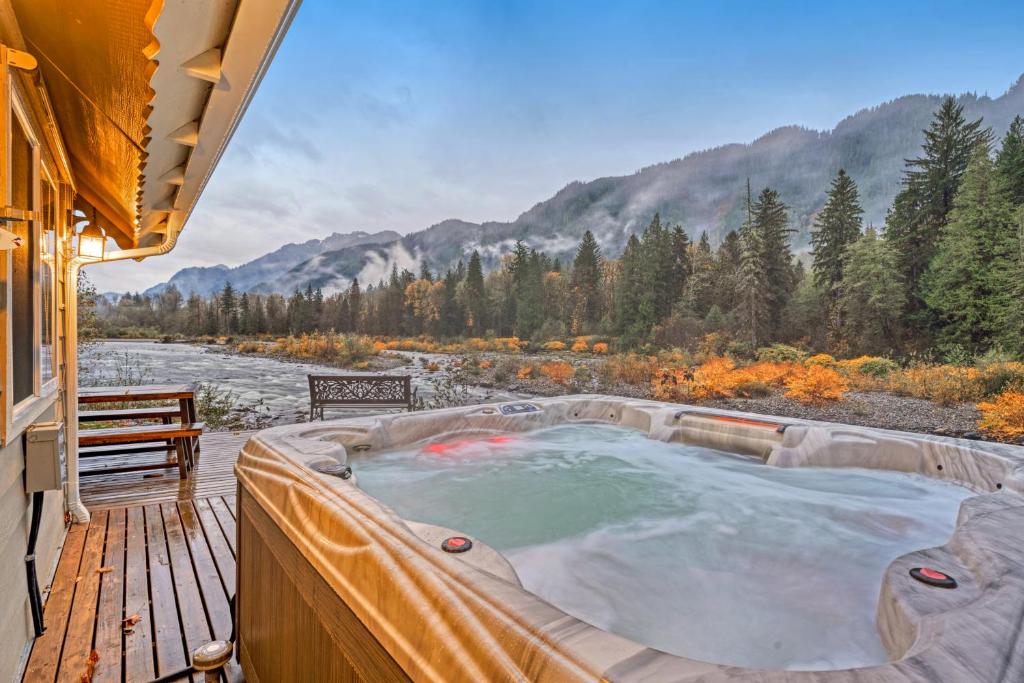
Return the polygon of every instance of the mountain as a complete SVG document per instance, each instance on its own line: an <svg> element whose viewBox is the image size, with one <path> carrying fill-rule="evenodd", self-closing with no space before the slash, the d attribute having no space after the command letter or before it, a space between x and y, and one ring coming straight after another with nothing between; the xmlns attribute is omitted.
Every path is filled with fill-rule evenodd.
<svg viewBox="0 0 1024 683"><path fill-rule="evenodd" d="M172 284L187 296L191 293L207 296L222 289L227 281L240 291L278 291L274 283L280 276L299 264L307 262L326 252L334 252L348 248L366 248L374 245L394 242L402 236L390 230L370 234L361 230L344 234L334 233L323 239L314 239L301 243L289 243L272 252L236 267L229 267L223 264L209 267L192 267L183 269L174 274L170 280L146 290L147 295L159 294Z"/></svg>
<svg viewBox="0 0 1024 683"><path fill-rule="evenodd" d="M789 207L794 246L799 250L806 247L814 217L823 204L830 180L839 168L845 168L858 184L867 222L882 226L887 209L899 188L905 160L919 155L923 132L944 95L910 95L861 111L841 121L829 132L792 126L776 129L748 144L729 144L642 169L631 175L573 182L510 222L470 223L453 218L395 240L328 247L273 274L269 269L258 285L232 280L234 286L286 293L310 284L330 291L346 286L354 276L366 286L386 277L393 265L416 271L424 261L434 270L445 269L478 248L487 267L494 267L519 239L564 260L571 256L585 229L593 231L606 255L617 256L630 234L642 231L655 212L660 212L663 223L681 223L692 238L706 230L714 245L742 222L748 177L755 192L768 185L776 189ZM995 98L966 93L957 98L969 119L982 118L1001 138L1014 115L1024 113L1024 75L1005 94Z"/></svg>

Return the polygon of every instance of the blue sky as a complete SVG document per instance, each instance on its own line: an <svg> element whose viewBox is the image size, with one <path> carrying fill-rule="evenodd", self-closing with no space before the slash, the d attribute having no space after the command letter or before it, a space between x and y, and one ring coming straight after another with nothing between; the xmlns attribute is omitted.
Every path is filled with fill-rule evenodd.
<svg viewBox="0 0 1024 683"><path fill-rule="evenodd" d="M270 70L173 253L141 263L99 265L86 271L102 291L149 287L188 265L239 264L287 242L356 230L412 232L452 216L474 221L511 219L573 180L623 174L718 144L749 141L778 126L793 124L828 130L846 115L904 94L975 92L998 96L1024 72L1024 2L808 2L500 1L305 0Z"/></svg>

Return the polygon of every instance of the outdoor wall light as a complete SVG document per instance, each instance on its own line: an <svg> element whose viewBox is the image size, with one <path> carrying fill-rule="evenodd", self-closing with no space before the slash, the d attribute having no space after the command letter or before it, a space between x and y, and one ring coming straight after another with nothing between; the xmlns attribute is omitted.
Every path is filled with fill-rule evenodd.
<svg viewBox="0 0 1024 683"><path fill-rule="evenodd" d="M106 241L106 237L100 228L94 225L90 225L84 229L78 236L78 255L82 257L99 260L103 259L105 253Z"/></svg>

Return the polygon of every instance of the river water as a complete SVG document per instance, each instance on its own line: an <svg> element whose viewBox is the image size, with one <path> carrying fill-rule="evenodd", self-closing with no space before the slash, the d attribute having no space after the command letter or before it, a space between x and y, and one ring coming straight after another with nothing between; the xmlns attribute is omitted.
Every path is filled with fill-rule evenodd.
<svg viewBox="0 0 1024 683"><path fill-rule="evenodd" d="M166 383L208 383L233 392L241 403L252 405L261 399L273 424L286 424L307 420L309 411L308 374L369 374L310 363L288 362L261 355L243 355L226 352L222 347L175 343L169 344L147 341L101 341L83 349L79 362L80 385L127 383L161 384ZM449 357L442 354L391 352L405 359L405 364L388 370L388 374L411 375L419 396L428 401L434 393L430 380L444 376ZM527 395L470 386L468 402L474 404L513 400ZM442 369L432 373L423 366L421 358L437 363ZM333 411L334 417L351 416L370 413L354 411ZM131 373L131 382L125 379Z"/></svg>

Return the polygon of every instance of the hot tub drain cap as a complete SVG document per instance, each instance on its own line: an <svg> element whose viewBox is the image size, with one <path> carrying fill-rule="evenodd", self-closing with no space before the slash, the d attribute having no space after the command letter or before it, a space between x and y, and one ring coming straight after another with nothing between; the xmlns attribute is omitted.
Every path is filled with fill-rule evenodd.
<svg viewBox="0 0 1024 683"><path fill-rule="evenodd" d="M460 553L465 552L471 549L473 544L469 538L461 536L454 536L444 540L441 545L442 550L451 553Z"/></svg>
<svg viewBox="0 0 1024 683"><path fill-rule="evenodd" d="M927 567L916 567L909 570L910 576L919 581L928 585L944 588L952 589L958 586L957 582L954 578L943 572Z"/></svg>

